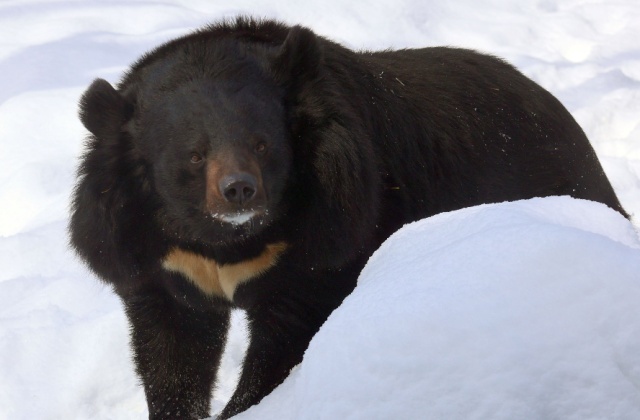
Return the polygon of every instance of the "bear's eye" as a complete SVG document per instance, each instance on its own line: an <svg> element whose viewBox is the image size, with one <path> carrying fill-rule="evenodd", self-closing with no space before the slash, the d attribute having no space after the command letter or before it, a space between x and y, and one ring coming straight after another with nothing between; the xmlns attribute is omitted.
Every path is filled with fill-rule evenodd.
<svg viewBox="0 0 640 420"><path fill-rule="evenodd" d="M203 159L201 155L195 152L191 154L191 158L190 161L195 164L200 163Z"/></svg>
<svg viewBox="0 0 640 420"><path fill-rule="evenodd" d="M255 146L254 149L257 154L263 154L265 153L267 149L267 145L265 142L261 141L262 142L258 142Z"/></svg>

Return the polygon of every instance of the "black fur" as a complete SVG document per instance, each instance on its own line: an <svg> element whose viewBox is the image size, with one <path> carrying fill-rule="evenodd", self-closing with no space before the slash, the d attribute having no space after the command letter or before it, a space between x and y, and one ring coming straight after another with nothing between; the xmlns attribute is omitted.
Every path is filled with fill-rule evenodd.
<svg viewBox="0 0 640 420"><path fill-rule="evenodd" d="M72 245L99 277L111 284L123 301L131 324L136 366L145 388L151 418L205 417L226 334L230 307L247 310L251 339L238 389L220 417L227 418L262 400L299 363L311 337L354 286L362 265L383 240L405 223L443 212L484 203L564 194L600 202L625 215L585 135L566 109L550 94L500 59L461 49L443 48L357 53L313 34L310 30L269 21L238 20L210 26L157 48L135 63L116 89L98 78L82 97L80 118L91 134L79 169L70 228ZM221 265L241 262L259 255L268 243L285 242L290 246L272 269L238 287L232 301L219 296L207 296L179 274L162 269L162 261L172 247L178 247L216 260ZM262 196L256 221L237 226L218 220L214 209L229 204L218 201L213 183L219 166L237 161L243 171L253 168Z"/></svg>

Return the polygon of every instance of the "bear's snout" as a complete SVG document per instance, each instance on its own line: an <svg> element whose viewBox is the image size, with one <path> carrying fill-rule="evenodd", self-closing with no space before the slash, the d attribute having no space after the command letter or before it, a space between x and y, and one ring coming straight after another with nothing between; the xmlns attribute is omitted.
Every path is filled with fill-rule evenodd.
<svg viewBox="0 0 640 420"><path fill-rule="evenodd" d="M252 174L242 172L224 176L219 182L218 187L221 195L227 202L241 206L249 203L256 197L257 189L257 180Z"/></svg>
<svg viewBox="0 0 640 420"><path fill-rule="evenodd" d="M207 166L206 207L206 212L216 219L235 225L240 225L265 214L267 205L267 195L265 191L262 178L261 169L256 161L251 159L240 159L237 155L225 154L209 161Z"/></svg>

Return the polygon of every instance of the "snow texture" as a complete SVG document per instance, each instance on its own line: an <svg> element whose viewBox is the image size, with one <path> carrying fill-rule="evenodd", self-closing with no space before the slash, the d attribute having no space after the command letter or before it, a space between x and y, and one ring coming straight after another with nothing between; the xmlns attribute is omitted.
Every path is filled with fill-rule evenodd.
<svg viewBox="0 0 640 420"><path fill-rule="evenodd" d="M356 50L447 45L472 48L504 57L555 95L569 108L589 137L625 208L637 218L640 212L640 4L636 0L434 1L331 0L214 2L206 0L69 1L55 0L5 0L0 5L0 268L0 419L144 419L147 415L144 394L136 379L128 346L128 328L119 300L68 250L66 228L74 174L86 132L77 118L77 100L96 76L116 83L123 71L146 50L211 21L240 14L270 17L309 27ZM240 418L519 418L640 419L640 321L632 302L638 302L638 244L632 225L602 206L563 198L481 207L443 215L407 227L382 247L370 261L354 294L336 311L312 343L303 362L280 388ZM242 315L236 312L213 406L218 411L233 391L246 344Z"/></svg>
<svg viewBox="0 0 640 420"><path fill-rule="evenodd" d="M578 419L640 419L640 312L636 309L640 296L640 240L626 219L603 205L561 196L475 207L436 216L405 226L382 245L363 270L357 288L334 312L310 344L302 364L294 370L284 384L238 419L504 419Z"/></svg>

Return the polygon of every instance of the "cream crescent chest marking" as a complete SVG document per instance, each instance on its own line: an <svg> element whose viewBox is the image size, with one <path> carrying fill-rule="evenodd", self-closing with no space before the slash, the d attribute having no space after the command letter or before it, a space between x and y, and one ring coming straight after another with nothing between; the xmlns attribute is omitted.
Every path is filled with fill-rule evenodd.
<svg viewBox="0 0 640 420"><path fill-rule="evenodd" d="M232 302L235 291L240 284L247 282L265 272L276 264L278 259L287 248L287 244L282 242L268 244L263 252L254 258L232 264L220 265L214 260L175 246L163 260L162 267L168 271L180 273L206 294L224 297Z"/></svg>

